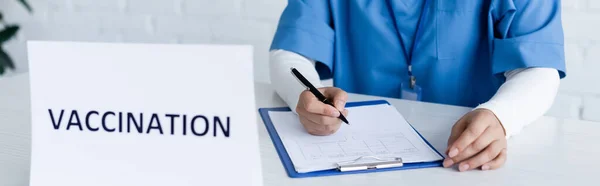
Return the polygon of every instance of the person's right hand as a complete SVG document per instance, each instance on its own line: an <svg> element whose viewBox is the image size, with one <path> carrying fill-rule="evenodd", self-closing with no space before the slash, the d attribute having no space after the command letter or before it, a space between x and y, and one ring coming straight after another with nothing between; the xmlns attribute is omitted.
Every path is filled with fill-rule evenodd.
<svg viewBox="0 0 600 186"><path fill-rule="evenodd" d="M332 87L323 87L318 90L335 105L335 108L320 101L308 90L303 91L300 95L296 110L300 119L300 121L309 134L323 136L335 133L340 127L342 121L338 117L341 110L344 116L348 116L348 110L344 109L348 96L346 92L338 88Z"/></svg>

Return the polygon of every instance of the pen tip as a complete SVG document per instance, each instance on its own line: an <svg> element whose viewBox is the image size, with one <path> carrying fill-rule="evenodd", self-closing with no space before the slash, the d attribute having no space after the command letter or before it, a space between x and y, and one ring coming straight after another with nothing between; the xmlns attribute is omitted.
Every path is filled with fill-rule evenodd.
<svg viewBox="0 0 600 186"><path fill-rule="evenodd" d="M340 117L341 120L348 125L350 125L348 121L345 117Z"/></svg>

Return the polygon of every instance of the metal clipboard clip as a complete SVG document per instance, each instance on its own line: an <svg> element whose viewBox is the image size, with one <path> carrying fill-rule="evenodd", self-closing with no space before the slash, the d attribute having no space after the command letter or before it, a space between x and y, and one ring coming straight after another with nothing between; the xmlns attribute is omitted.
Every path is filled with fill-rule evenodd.
<svg viewBox="0 0 600 186"><path fill-rule="evenodd" d="M373 156L363 156L354 160L346 161L337 163L337 170L341 172L352 171L362 170L375 169L389 168L398 167L402 167L403 163L402 158L398 157L388 158L381 158ZM370 160L368 159L375 160L374 162L362 163L356 163L363 160Z"/></svg>

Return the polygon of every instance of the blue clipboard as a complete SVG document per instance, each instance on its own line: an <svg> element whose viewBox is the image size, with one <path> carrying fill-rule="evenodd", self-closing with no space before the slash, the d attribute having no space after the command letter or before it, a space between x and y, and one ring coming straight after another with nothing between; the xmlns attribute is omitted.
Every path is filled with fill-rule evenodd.
<svg viewBox="0 0 600 186"><path fill-rule="evenodd" d="M259 111L261 117L277 151L281 161L289 177L294 178L316 177L349 174L353 174L377 172L399 170L401 170L434 167L441 167L443 160L434 161L432 162L410 163L404 163L403 167L398 167L382 169L375 169L343 172L341 172L334 169L304 173L297 173L293 164L268 114L269 111L291 111L291 109L287 107L280 107L278 108L260 108ZM376 100L374 101L352 102L346 104L346 107L352 107L383 104L391 105L390 103L384 100ZM411 126L426 143L431 148L442 157L445 157L440 153L411 125Z"/></svg>

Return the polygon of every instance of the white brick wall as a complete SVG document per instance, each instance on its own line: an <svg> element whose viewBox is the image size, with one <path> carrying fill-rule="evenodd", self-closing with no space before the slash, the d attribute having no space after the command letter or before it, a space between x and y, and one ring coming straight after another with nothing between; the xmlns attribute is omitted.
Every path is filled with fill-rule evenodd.
<svg viewBox="0 0 600 186"><path fill-rule="evenodd" d="M0 9L4 13L6 21L19 23L22 28L17 40L13 40L5 46L8 51L17 63L18 72L27 72L26 51L25 40L57 40L111 42L162 43L204 44L208 43L223 44L249 44L255 46L255 78L259 81L268 82L268 49L280 15L288 0L28 0L33 7L35 13L30 15L14 0L0 0Z"/></svg>
<svg viewBox="0 0 600 186"><path fill-rule="evenodd" d="M562 80L558 96L553 107L547 114L550 115L568 118L576 118L595 121L600 121L600 17L600 0L562 0L563 4L563 23L565 34L566 47L565 45L568 77Z"/></svg>
<svg viewBox="0 0 600 186"><path fill-rule="evenodd" d="M0 0L0 9L5 15L6 20L19 23L24 27L17 40L13 40L5 47L17 62L19 72L27 71L25 47L24 41L29 39L46 40L95 41L110 42L177 43L186 43L250 44L255 46L255 78L259 81L268 82L268 48L272 39L280 13L287 4L287 0L29 0L36 13L29 15L13 0ZM568 77L562 81L560 92L553 107L547 114L559 117L600 121L600 0L563 0L563 22L565 31Z"/></svg>
<svg viewBox="0 0 600 186"><path fill-rule="evenodd" d="M584 109L582 115L582 119L586 120L599 121L600 121L600 96L587 96L583 98L584 102L583 107Z"/></svg>

